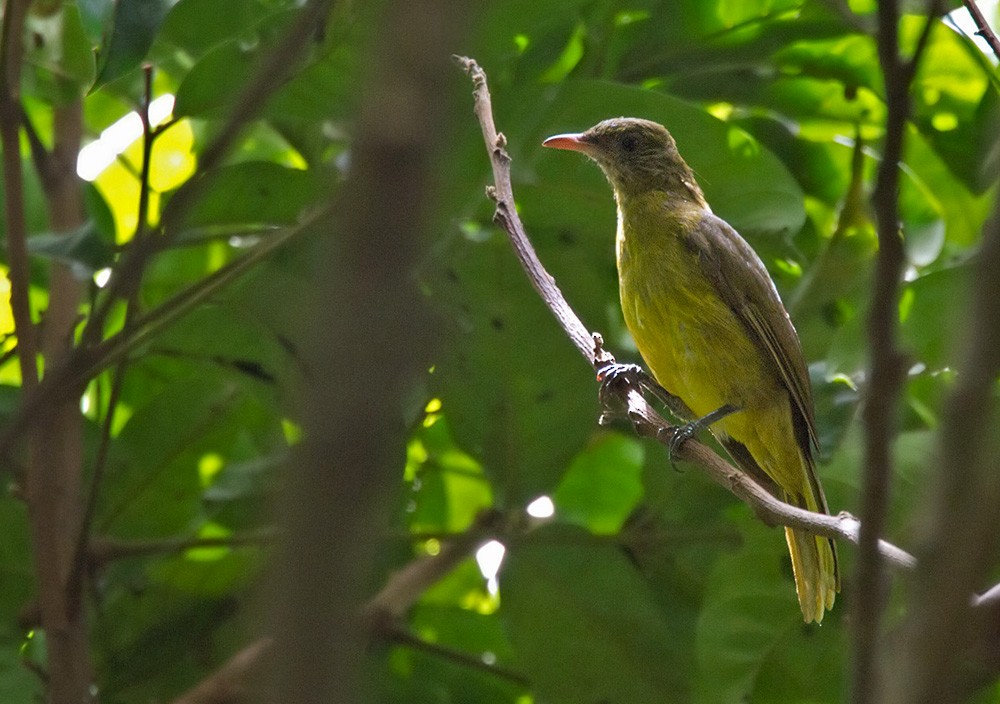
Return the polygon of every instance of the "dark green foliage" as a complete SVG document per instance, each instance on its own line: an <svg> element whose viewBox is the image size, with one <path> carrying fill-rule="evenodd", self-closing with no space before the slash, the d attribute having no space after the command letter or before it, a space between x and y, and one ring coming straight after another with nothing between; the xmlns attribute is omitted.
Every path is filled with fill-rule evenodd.
<svg viewBox="0 0 1000 704"><path fill-rule="evenodd" d="M442 129L434 239L423 246L417 279L442 331L437 357L408 408L377 409L408 421L409 459L398 471L403 494L393 526L368 526L373 533L402 532L381 557L375 588L411 560L440 549L439 538L466 530L484 508L502 511L510 538L494 595L470 558L424 593L403 624L418 638L527 678L491 674L420 648L375 641L370 650L371 702L604 704L842 702L849 659L845 593L821 627L802 625L781 529L767 529L730 495L690 468L671 469L661 445L636 439L625 423L601 429L594 373L570 344L521 271L482 191L492 179L464 76L455 70L451 121ZM622 114L667 124L716 213L736 226L761 254L790 310L810 363L821 446L819 467L833 511L858 509L861 438L856 413L865 385L865 323L876 242L868 205L886 111L870 13L844 15L833 2L746 0L500 0L486 4L460 44L433 50L474 56L489 74L498 126L508 139L518 208L539 255L585 323L622 361L637 357L618 308L614 261L614 203L599 171L581 157L542 151L541 139ZM317 238L337 238L337 232L311 232L165 330L131 345L96 506L94 535L128 540L244 537L268 526L298 437L303 393L313 379L300 351L308 306L323 305L306 286ZM969 38L937 26L913 87L899 206L909 262L900 310L901 336L913 364L906 387L890 538L906 545L923 490L942 401L959 367L972 257L995 196L1000 116L995 69ZM171 211L189 180L154 195L150 223L165 215L176 229L151 261L136 300L148 312L332 199L351 164L351 141L371 59L365 49L375 13L344 2L311 37L300 59L222 164L197 176L202 194L182 214ZM169 170L171 156L197 162L287 29L300 3L289 0L83 0L65 5L58 52L31 49L24 109L47 141L53 107L85 92L85 127L93 137L142 101L141 63L153 64L155 94L176 93L175 116L191 147L167 146L152 166ZM94 567L87 602L99 689L106 704L168 701L206 676L261 630L256 596L271 546L236 543L153 553ZM29 702L39 686L20 660L43 662L44 635L19 626L18 616L35 591L24 505L8 495L0 503L0 701ZM70 261L83 280L114 261L133 232L121 230L139 197L105 174L87 194L88 225L67 239L49 237L39 180L29 175L27 212L36 264ZM86 389L89 477L113 382L108 371ZM1 368L0 418L8 418L19 392L13 362ZM552 497L554 518L532 519L524 508L539 496ZM912 45L924 19L908 15L902 24L903 44ZM45 309L47 278L38 274L32 294L36 310ZM847 590L854 548L841 549ZM108 333L122 328L124 311L113 309ZM136 147L122 156L138 171Z"/></svg>

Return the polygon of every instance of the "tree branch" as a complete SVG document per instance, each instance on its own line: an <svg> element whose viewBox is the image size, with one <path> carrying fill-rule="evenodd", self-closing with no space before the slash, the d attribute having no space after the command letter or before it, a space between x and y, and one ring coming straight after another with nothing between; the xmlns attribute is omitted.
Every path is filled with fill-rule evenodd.
<svg viewBox="0 0 1000 704"><path fill-rule="evenodd" d="M487 192L497 203L496 221L507 233L530 280L575 346L597 368L614 358L602 349L599 335L589 333L538 259L526 235L514 208L508 155L505 150L505 140L495 129L485 72L472 58L455 56L454 60L472 79L474 86L475 113L480 122L493 169L496 185ZM724 460L709 447L693 439L685 442L674 453L674 457L691 462L707 473L712 479L751 506L761 520L770 525L780 524L827 537L858 543L860 528L857 520L846 513L835 516L810 512L778 500L750 477ZM654 438L669 446L673 428L645 400L638 390L625 384L602 386L602 405L627 416L640 434ZM903 568L912 568L915 564L914 557L885 541L877 541L874 548L887 560Z"/></svg>
<svg viewBox="0 0 1000 704"><path fill-rule="evenodd" d="M859 544L861 525L857 518L847 512L831 515L809 511L779 500L751 477L722 458L708 446L700 442L689 440L674 452L674 456L692 463L707 473L711 479L751 507L760 520L770 526L787 526L825 537ZM674 429L645 400L640 392L633 388L628 388L626 393L627 415L640 435L656 439L668 447ZM913 569L917 563L912 555L884 540L878 542L879 553L884 560L902 569Z"/></svg>
<svg viewBox="0 0 1000 704"><path fill-rule="evenodd" d="M111 537L96 537L91 540L86 553L86 561L90 566L99 567L112 561L146 556L179 553L192 549L217 547L230 548L271 544L278 536L277 530L270 528L216 537L172 538L153 540L124 540Z"/></svg>
<svg viewBox="0 0 1000 704"><path fill-rule="evenodd" d="M82 594L82 584L87 564L88 542L102 484L111 441L112 428L128 368L128 358L119 361L111 375L111 386L102 424L89 487L85 498L83 514L78 531L69 582L70 593ZM154 136L149 115L149 108L152 101L152 66L143 65L144 85L143 101L139 111L142 128L142 153L139 200L137 206L137 223L131 241L137 243L149 236L148 210L151 189L150 180ZM139 288L134 286L128 293L122 332L132 330L139 305Z"/></svg>
<svg viewBox="0 0 1000 704"><path fill-rule="evenodd" d="M426 652L439 658L466 668L476 670L511 682L522 687L526 687L530 685L529 679L520 673L498 665L485 662L482 658L434 643L418 637L409 631L397 626L382 634L382 639L393 644L407 647L412 649Z"/></svg>
<svg viewBox="0 0 1000 704"><path fill-rule="evenodd" d="M27 249L27 229L24 205L24 189L20 151L20 78L23 56L23 31L29 3L25 0L9 0L5 3L0 46L0 141L2 141L6 239L12 309L23 389L29 393L38 385L37 348L36 330L31 311L29 293L29 261Z"/></svg>
<svg viewBox="0 0 1000 704"><path fill-rule="evenodd" d="M253 693L246 682L262 667L261 662L266 654L273 648L273 638L263 637L253 642L235 654L223 666L183 695L174 700L172 704L234 704L250 700Z"/></svg>
<svg viewBox="0 0 1000 704"><path fill-rule="evenodd" d="M430 233L438 157L445 150L447 75L439 48L457 42L466 3L449 0L419 3L384 3L382 21L372 36L372 65L357 118L350 175L338 193L339 209L327 222L335 237L327 237L317 259L306 359L314 373L308 392L305 439L298 448L300 460L289 474L283 504L288 536L277 573L278 614L276 679L281 701L356 702L362 699L365 643L369 636L360 618L390 517L407 439L401 410L412 386L425 377L434 333L430 315L411 275L422 243ZM342 373L346 369L363 369L363 374Z"/></svg>
<svg viewBox="0 0 1000 704"><path fill-rule="evenodd" d="M968 670L965 661L967 652L993 653L991 667L1000 667L996 654L1000 611L995 606L1000 589L994 588L971 602L967 595L982 586L995 566L1000 548L996 527L996 507L1000 501L1000 441L997 436L998 404L995 390L1000 368L1000 221L1000 201L984 233L973 274L967 344L958 375L943 412L937 466L929 508L915 537L922 565L927 565L912 580L911 603L900 642L889 701L900 704L929 704L956 700L953 693L967 688Z"/></svg>
<svg viewBox="0 0 1000 704"><path fill-rule="evenodd" d="M877 46L884 79L888 111L882 157L872 198L879 246L876 258L867 331L869 346L869 381L864 409L864 470L862 483L860 540L853 595L851 600L853 645L852 700L858 704L868 704L877 700L880 686L878 651L881 618L886 595L884 571L877 544L884 531L893 469L892 449L897 431L898 398L905 378L906 360L897 345L898 309L900 285L905 259L898 212L899 174L905 126L909 111L909 84L919 56L915 55L908 66L900 56L898 36L899 12L896 0L879 0ZM921 53L930 31L930 17L914 53Z"/></svg>
<svg viewBox="0 0 1000 704"><path fill-rule="evenodd" d="M449 573L483 543L497 535L501 528L502 515L495 511L483 511L470 528L444 543L438 554L414 560L392 574L382 589L363 606L362 619L376 631L395 628L397 623L428 588Z"/></svg>
<svg viewBox="0 0 1000 704"><path fill-rule="evenodd" d="M975 22L977 29L976 34L984 38L996 57L1000 60L1000 41L982 13L975 0L963 0L964 5Z"/></svg>
<svg viewBox="0 0 1000 704"><path fill-rule="evenodd" d="M510 176L510 158L506 151L506 138L496 130L485 71L472 59L453 55L453 60L471 77L474 87L474 107L490 156L494 177L494 186L488 187L487 194L497 205L493 221L507 232L516 255L524 268L532 284L577 349L597 368L615 360L609 355L596 355L593 336L569 305L553 278L545 269L533 249L516 212Z"/></svg>

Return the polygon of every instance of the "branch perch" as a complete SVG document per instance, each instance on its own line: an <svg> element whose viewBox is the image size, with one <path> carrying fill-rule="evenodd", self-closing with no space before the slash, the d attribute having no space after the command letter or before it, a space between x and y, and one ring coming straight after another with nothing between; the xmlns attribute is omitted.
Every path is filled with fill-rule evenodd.
<svg viewBox="0 0 1000 704"><path fill-rule="evenodd" d="M997 58L1000 59L1000 41L989 25L985 17L975 1L976 0L964 0L964 4L969 13L976 25L977 29L976 34L982 37L987 43Z"/></svg>
<svg viewBox="0 0 1000 704"><path fill-rule="evenodd" d="M485 72L474 59L455 55L454 60L472 79L475 110L490 157L495 185L487 188L487 195L498 204L493 220L506 232L527 275L573 344L596 369L612 361L613 357L603 350L600 336L588 332L536 255L515 210L510 174L510 158L505 149L507 140L496 130ZM673 452L677 458L693 463L708 474L714 481L748 504L762 521L769 525L781 525L804 530L814 534L859 544L860 522L846 512L833 516L807 511L781 501L747 475L723 459L705 444L691 438ZM606 390L617 397L616 404L629 419L639 434L655 438L665 445L669 444L673 427L654 410L636 388L622 384ZM886 541L879 541L878 550L885 560L902 568L911 569L916 565L915 557Z"/></svg>
<svg viewBox="0 0 1000 704"><path fill-rule="evenodd" d="M511 158L506 151L506 138L496 130L492 110L492 105L485 72L474 60L467 57L453 56L453 60L469 75L474 85L474 107L490 157L494 176L494 185L487 188L487 196L497 204L493 221L508 234L516 255L534 287L575 346L596 368L614 360L609 356L603 356L595 350L594 338L568 303L555 281L539 260L516 212L510 175Z"/></svg>

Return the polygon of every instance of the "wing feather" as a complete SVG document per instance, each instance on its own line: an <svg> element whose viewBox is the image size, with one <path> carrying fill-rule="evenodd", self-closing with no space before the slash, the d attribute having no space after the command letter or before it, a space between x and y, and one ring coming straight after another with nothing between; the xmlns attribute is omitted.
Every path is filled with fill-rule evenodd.
<svg viewBox="0 0 1000 704"><path fill-rule="evenodd" d="M758 346L767 352L791 399L798 440L806 456L811 458L810 444L818 448L818 442L808 373L797 334L765 267L755 252L729 224L707 211L690 236L697 239L692 243L699 253L703 271L711 280L723 300L745 327Z"/></svg>

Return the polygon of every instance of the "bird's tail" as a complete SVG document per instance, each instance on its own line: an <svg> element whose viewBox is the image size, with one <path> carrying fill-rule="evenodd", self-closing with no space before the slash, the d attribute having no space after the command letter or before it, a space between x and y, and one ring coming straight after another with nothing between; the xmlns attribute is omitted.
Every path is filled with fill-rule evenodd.
<svg viewBox="0 0 1000 704"><path fill-rule="evenodd" d="M836 549L833 540L786 527L785 532L792 563L797 595L805 622L822 622L825 611L833 607L836 594L841 589ZM822 495L818 497L811 491L804 495L785 494L786 502L813 511L827 512Z"/></svg>

